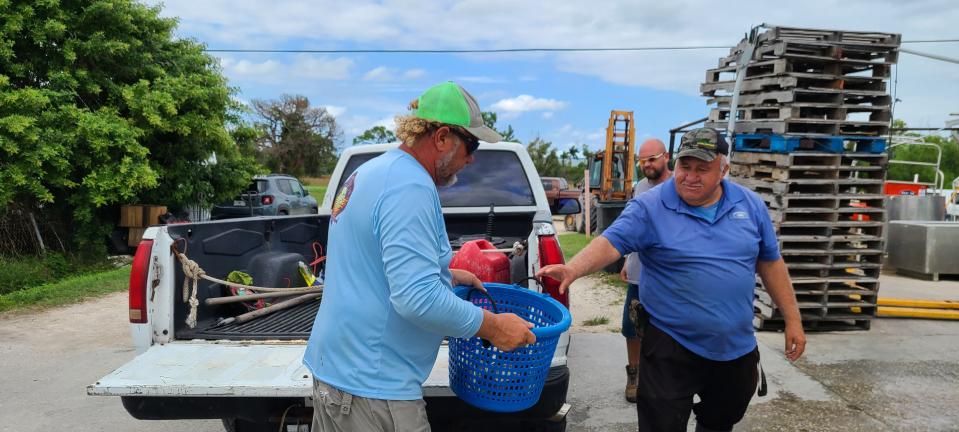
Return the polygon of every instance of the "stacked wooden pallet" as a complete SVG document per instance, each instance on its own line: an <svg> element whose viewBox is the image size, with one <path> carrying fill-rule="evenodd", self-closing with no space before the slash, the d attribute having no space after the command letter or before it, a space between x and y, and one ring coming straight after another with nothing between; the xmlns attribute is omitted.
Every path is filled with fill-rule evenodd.
<svg viewBox="0 0 959 432"><path fill-rule="evenodd" d="M122 205L120 209L120 216L119 227L128 228L127 243L128 247L136 247L140 242L147 227L161 223L159 218L167 212L166 206L158 205Z"/></svg>
<svg viewBox="0 0 959 432"><path fill-rule="evenodd" d="M882 234L884 215L882 188L887 158L884 153L856 152L798 152L786 153L738 151L732 154L731 178L759 194L766 203L777 232L780 248L795 289L804 327L808 330L867 330L876 311L882 251ZM754 326L764 330L778 330L784 327L782 316L761 283L757 281Z"/></svg>
<svg viewBox="0 0 959 432"><path fill-rule="evenodd" d="M811 136L879 136L888 134L892 105L886 83L896 62L901 38L899 34L855 32L774 27L758 36L754 53L746 67L737 110L736 133L759 134L763 133ZM747 45L745 40L731 50L730 55L719 60L719 67L707 71L706 78L700 89L713 106L706 126L725 129L729 118L738 62Z"/></svg>

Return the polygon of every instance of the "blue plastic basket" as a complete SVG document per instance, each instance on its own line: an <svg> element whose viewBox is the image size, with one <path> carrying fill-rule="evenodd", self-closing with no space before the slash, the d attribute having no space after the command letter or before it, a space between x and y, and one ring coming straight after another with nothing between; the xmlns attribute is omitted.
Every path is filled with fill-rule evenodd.
<svg viewBox="0 0 959 432"><path fill-rule="evenodd" d="M571 317L567 308L549 296L518 286L486 282L485 286L494 303L476 290L466 287L457 287L455 291L457 295L484 309L501 313L513 313L535 325L532 331L536 336L537 343L508 352L504 352L477 337L449 339L449 375L450 387L457 396L471 405L485 410L499 412L512 412L524 410L536 404L540 397L560 335L568 329L571 323Z"/></svg>

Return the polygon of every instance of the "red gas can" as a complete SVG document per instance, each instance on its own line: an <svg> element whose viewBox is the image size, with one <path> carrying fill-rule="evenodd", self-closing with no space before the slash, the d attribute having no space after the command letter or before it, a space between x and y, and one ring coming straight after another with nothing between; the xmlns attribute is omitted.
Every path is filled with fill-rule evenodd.
<svg viewBox="0 0 959 432"><path fill-rule="evenodd" d="M490 242L481 239L466 242L454 256L450 263L450 269L460 269L469 271L475 275L483 282L490 282L510 284L510 261L505 253L497 252L483 253L482 250L496 248Z"/></svg>

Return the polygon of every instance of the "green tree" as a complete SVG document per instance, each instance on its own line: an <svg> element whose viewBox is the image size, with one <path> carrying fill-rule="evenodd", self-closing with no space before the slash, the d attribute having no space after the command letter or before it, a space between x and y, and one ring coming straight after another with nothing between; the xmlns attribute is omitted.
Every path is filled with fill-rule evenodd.
<svg viewBox="0 0 959 432"><path fill-rule="evenodd" d="M483 112L481 113L483 120L487 127L497 131L503 138L503 141L514 142L518 142L513 129L511 125L507 125L507 128L503 130L496 129L497 118L497 114L494 112Z"/></svg>
<svg viewBox="0 0 959 432"><path fill-rule="evenodd" d="M563 164L562 164L555 148L552 147L552 143L537 137L527 145L527 150L538 172L542 176L565 176L566 174Z"/></svg>
<svg viewBox="0 0 959 432"><path fill-rule="evenodd" d="M258 148L262 162L273 171L299 176L317 176L330 173L337 160L336 141L342 136L334 117L323 107L311 107L307 97L299 95L283 95L279 100L256 100L252 102L254 112L258 115L257 127L263 131Z"/></svg>
<svg viewBox="0 0 959 432"><path fill-rule="evenodd" d="M375 126L365 131L361 135L354 137L353 142L352 140L353 145L376 144L390 143L397 141L397 138L393 132L383 126Z"/></svg>
<svg viewBox="0 0 959 432"><path fill-rule="evenodd" d="M240 153L229 131L237 108L216 60L203 52L201 44L174 36L177 20L159 17L160 7L148 7L131 0L0 0L0 113L0 212L15 206L70 222L62 229L74 234L74 244L82 248L100 249L116 218L115 204L130 202L162 203L173 207L199 202L203 204L227 197L244 187L257 167L253 159ZM215 154L216 169L211 166Z"/></svg>
<svg viewBox="0 0 959 432"><path fill-rule="evenodd" d="M893 160L928 162L935 162L941 150L940 170L944 173L944 187L949 188L952 180L959 178L959 144L954 136L945 137L940 135L921 135L917 133L905 131L906 125L903 120L895 120L892 128L893 132L923 143L933 144L938 147L939 151L934 147L926 145L896 145L890 152ZM917 173L920 181L931 183L937 180L933 167L890 163L888 167L887 180L912 181ZM894 139L893 144L906 141L904 139Z"/></svg>

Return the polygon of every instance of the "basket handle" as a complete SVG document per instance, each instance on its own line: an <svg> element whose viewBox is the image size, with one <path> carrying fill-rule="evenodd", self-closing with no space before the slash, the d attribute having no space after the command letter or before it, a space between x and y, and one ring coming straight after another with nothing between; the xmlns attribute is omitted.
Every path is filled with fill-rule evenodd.
<svg viewBox="0 0 959 432"><path fill-rule="evenodd" d="M466 300L472 302L472 296L475 291L481 294L486 297L492 306L493 312L498 314L498 307L495 301L489 293L485 291L480 290L474 287L471 287L466 296ZM489 340L481 338L482 343L484 348L488 348L491 346L491 342Z"/></svg>

